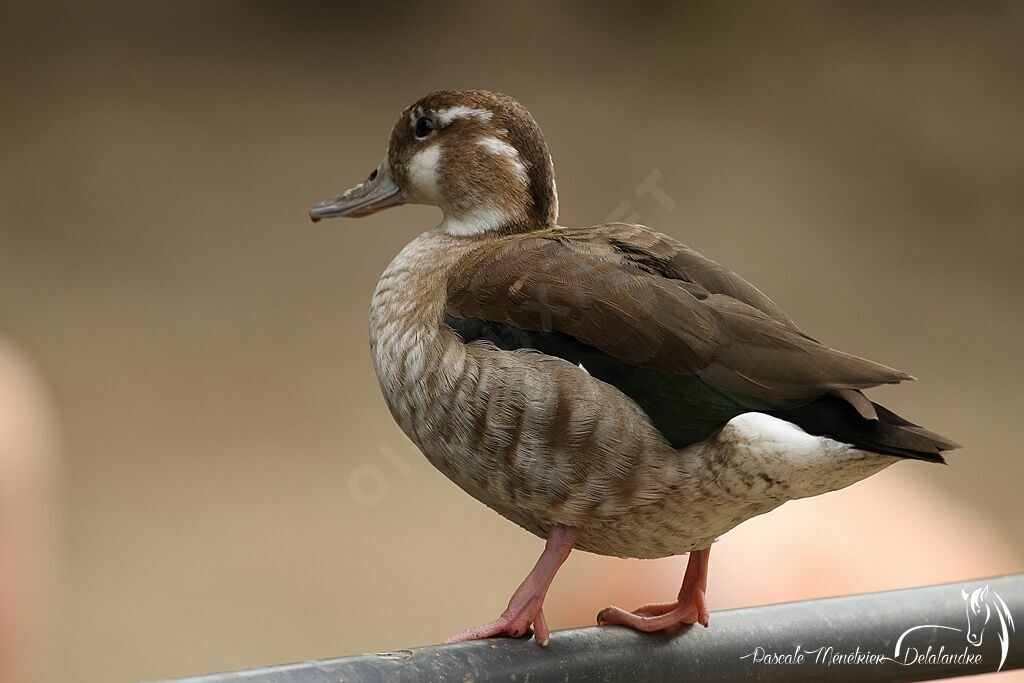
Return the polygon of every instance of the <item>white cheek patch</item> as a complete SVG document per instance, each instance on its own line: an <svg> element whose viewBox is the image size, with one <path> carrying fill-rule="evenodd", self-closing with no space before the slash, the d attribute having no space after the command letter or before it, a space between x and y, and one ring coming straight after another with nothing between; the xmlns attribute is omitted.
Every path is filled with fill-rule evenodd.
<svg viewBox="0 0 1024 683"><path fill-rule="evenodd" d="M475 118L482 122L489 122L494 115L490 110L465 106L460 105L437 111L435 117L438 122L443 126L447 126L456 119L465 118Z"/></svg>
<svg viewBox="0 0 1024 683"><path fill-rule="evenodd" d="M529 181L527 170L521 159L517 149L508 143L494 136L486 136L477 140L477 144L496 155L506 157L511 161L515 174L525 187Z"/></svg>
<svg viewBox="0 0 1024 683"><path fill-rule="evenodd" d="M486 136L477 140L477 144L494 153L507 156L513 158L518 158L518 151L510 144L494 136Z"/></svg>
<svg viewBox="0 0 1024 683"><path fill-rule="evenodd" d="M436 144L419 151L410 161L407 168L407 173L410 185L417 198L423 201L435 204L441 204L442 198L439 181L441 150L441 145Z"/></svg>

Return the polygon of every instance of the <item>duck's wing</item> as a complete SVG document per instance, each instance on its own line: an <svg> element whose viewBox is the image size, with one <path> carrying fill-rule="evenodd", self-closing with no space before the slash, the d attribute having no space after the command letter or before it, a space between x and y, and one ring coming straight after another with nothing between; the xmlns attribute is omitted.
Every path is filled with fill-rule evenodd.
<svg viewBox="0 0 1024 683"><path fill-rule="evenodd" d="M833 390L863 388L911 379L903 372L825 346L801 332L782 310L746 281L667 237L638 226L614 224L581 230L560 229L507 237L484 244L464 258L453 270L448 285L447 311L450 315L507 324L528 332L558 332L628 364L670 373L695 375L717 388L774 400L816 397Z"/></svg>
<svg viewBox="0 0 1024 683"><path fill-rule="evenodd" d="M875 418L874 405L859 393L859 389L911 379L903 372L827 347L800 331L778 306L739 276L668 237L639 226L613 224L578 230L560 229L506 236L480 245L452 269L448 284L446 321L468 341L487 340L506 350L530 348L583 365L593 376L614 385L638 403L673 446L681 446L704 438L737 414L751 410L769 412L797 409L832 393L864 417Z"/></svg>

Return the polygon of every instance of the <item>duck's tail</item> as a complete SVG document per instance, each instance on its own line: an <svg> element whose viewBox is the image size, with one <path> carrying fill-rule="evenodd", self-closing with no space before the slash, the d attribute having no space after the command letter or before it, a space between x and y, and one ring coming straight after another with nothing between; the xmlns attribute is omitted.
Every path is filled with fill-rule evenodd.
<svg viewBox="0 0 1024 683"><path fill-rule="evenodd" d="M800 407L770 412L773 416L796 424L809 434L828 437L866 451L944 464L943 452L961 447L956 442L904 419L881 405L870 401L859 392L848 392L856 395L830 394Z"/></svg>

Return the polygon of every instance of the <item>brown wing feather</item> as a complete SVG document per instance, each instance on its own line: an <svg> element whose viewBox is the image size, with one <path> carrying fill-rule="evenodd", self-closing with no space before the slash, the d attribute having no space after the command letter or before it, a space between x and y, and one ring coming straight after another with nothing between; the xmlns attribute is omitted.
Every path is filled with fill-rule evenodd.
<svg viewBox="0 0 1024 683"><path fill-rule="evenodd" d="M513 236L489 243L467 256L452 272L448 285L447 310L452 315L508 323L529 331L560 331L626 362L681 373L692 373L707 366L729 341L728 334L717 314L671 281L625 266L607 244L552 235L538 236Z"/></svg>
<svg viewBox="0 0 1024 683"><path fill-rule="evenodd" d="M448 285L448 313L458 317L471 317L509 324L531 331L559 331L625 362L673 373L697 374L708 383L728 391L768 398L803 398L843 389L857 389L910 379L905 373L824 346L801 332L779 307L740 277L669 238L642 227L614 224L579 230L558 229L511 235L481 245L453 269Z"/></svg>
<svg viewBox="0 0 1024 683"><path fill-rule="evenodd" d="M713 362L698 373L708 384L741 394L770 398L794 398L816 396L834 390L866 387L909 379L908 375L865 359L828 348L749 305L725 295L714 294L704 302L721 315L735 338L733 343L723 349Z"/></svg>
<svg viewBox="0 0 1024 683"><path fill-rule="evenodd" d="M639 225L613 223L578 231L582 239L590 233L619 247L625 253L659 273L672 279L691 282L704 288L707 292L726 295L750 305L794 330L799 328L780 307L753 285L735 273L672 238Z"/></svg>

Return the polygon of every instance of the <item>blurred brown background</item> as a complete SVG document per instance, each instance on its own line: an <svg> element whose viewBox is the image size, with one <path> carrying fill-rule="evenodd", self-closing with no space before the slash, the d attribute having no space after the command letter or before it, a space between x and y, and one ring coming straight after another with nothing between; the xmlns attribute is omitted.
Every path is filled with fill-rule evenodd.
<svg viewBox="0 0 1024 683"><path fill-rule="evenodd" d="M768 292L808 331L828 343L914 373L921 381L872 393L896 410L966 444L946 468L906 462L829 500L840 519L860 520L861 532L840 535L796 503L761 521L756 558L727 536L712 558L712 608L760 600L737 589L782 574L787 552L771 553L773 537L802 522L851 557L872 557L881 537L923 559L937 542L974 563L965 569L927 560L818 590L872 590L1021 568L1021 341L1024 337L1024 3L734 3L623 5L588 3L38 3L0 5L0 330L33 359L50 387L62 429L62 487L52 495L63 507L50 663L53 680L99 681L153 678L429 643L498 614L542 544L472 500L435 472L393 424L376 386L367 347L366 312L377 276L403 245L440 218L428 207L400 208L357 222L308 223L309 205L363 178L382 157L392 123L402 107L434 88L480 87L505 91L521 100L541 123L556 161L564 225L593 224L614 215L654 226L736 270ZM675 592L682 564L615 562L576 553L556 581L548 614L553 627L582 625L610 600L668 599ZM852 566L841 558L814 571L832 577ZM904 486L924 490L931 509L902 494ZM636 190L654 174L664 195ZM935 508L960 525L954 537Z"/></svg>

